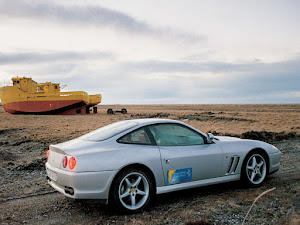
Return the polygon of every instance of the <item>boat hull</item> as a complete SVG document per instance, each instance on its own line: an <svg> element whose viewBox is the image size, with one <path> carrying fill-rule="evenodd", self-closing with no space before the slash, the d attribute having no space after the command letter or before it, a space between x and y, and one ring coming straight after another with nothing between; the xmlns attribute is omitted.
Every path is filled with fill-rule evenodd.
<svg viewBox="0 0 300 225"><path fill-rule="evenodd" d="M88 104L87 102L79 100L51 100L49 101L24 101L7 103L3 105L4 108L6 112L13 114L62 114L66 115L77 114L84 114L86 113L86 109L85 109Z"/></svg>

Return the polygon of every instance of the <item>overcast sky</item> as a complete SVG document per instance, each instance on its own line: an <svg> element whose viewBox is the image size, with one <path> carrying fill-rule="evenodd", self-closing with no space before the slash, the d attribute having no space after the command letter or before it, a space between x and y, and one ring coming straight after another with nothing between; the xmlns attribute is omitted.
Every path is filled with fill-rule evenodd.
<svg viewBox="0 0 300 225"><path fill-rule="evenodd" d="M50 0L0 0L0 82L8 81L14 76L29 76L38 82L52 81L68 85L62 91L72 91L83 90L91 94L102 93L104 104L178 104L255 103L300 103L300 0L269 1L195 0L132 0L128 1L116 0L72 0Z"/></svg>

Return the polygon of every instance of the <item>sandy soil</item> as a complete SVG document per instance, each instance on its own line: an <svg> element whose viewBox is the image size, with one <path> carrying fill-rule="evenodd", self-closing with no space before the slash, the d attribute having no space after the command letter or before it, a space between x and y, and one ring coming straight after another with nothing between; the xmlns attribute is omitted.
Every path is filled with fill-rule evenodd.
<svg viewBox="0 0 300 225"><path fill-rule="evenodd" d="M276 186L276 190L262 197L256 204L245 224L300 224L300 123L300 105L295 103L290 105L136 105L124 106L120 105L106 106L99 106L97 114L68 116L34 115L10 115L0 108L0 224L106 224L241 224L247 211L256 197L261 193ZM152 206L142 213L135 215L119 215L104 205L78 203L67 200L60 194L56 192L47 184L44 164L46 160L45 154L50 143L58 143L72 139L102 126L120 120L153 117L169 118L181 120L205 132L213 132L217 134L229 134L234 136L264 140L277 146L282 152L281 166L280 171L270 176L265 184L259 188L244 188L237 182L211 186L157 196ZM119 111L123 107L127 108L128 114L106 115L106 111L109 107Z"/></svg>

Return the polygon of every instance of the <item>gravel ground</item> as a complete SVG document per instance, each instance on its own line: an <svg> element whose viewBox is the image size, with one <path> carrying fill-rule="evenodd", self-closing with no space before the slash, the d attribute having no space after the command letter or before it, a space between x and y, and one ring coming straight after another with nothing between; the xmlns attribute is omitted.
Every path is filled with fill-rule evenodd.
<svg viewBox="0 0 300 225"><path fill-rule="evenodd" d="M300 224L300 140L297 136L288 140L270 141L282 151L281 166L278 172L269 176L265 184L258 188L245 188L238 182L234 182L193 189L188 191L182 191L157 196L152 205L143 212L135 215L119 215L107 206L95 204L87 204L70 201L55 191L47 184L44 166L45 160L45 154L50 142L56 141L60 142L74 137L72 131L76 137L87 130L83 127L80 133L70 130L66 137L56 136L50 136L42 139L32 138L37 128L33 126L17 128L8 125L4 129L0 129L0 220L0 224L135 224L241 224L254 199L263 192L275 187L276 189L260 198L253 208L245 224ZM77 119L82 117L72 117ZM40 119L43 117L34 117Z"/></svg>
<svg viewBox="0 0 300 225"><path fill-rule="evenodd" d="M299 152L300 140L291 140L273 143L282 150L281 170L270 176L264 185L259 188L244 188L238 182L234 182L206 187L193 189L189 191L181 191L157 196L152 206L142 213L135 215L118 215L108 207L103 205L77 203L66 199L60 194L52 190L48 185L45 178L46 174L44 169L39 168L31 170L19 169L17 165L1 168L1 200L1 215L0 220L1 224L67 224L71 223L80 224L180 224L188 223L201 224L240 224L255 198L262 192L276 186L276 190L262 197L256 204L252 210L245 224L298 224L300 213L300 178Z"/></svg>

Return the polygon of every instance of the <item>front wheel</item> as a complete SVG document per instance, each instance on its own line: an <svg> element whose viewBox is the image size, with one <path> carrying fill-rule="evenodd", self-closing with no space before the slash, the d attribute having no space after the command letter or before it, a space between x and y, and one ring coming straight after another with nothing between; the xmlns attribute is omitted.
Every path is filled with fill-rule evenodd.
<svg viewBox="0 0 300 225"><path fill-rule="evenodd" d="M255 187L262 185L265 180L267 176L267 164L265 156L259 151L255 151L251 153L245 158L242 168L242 179L246 184L250 186Z"/></svg>
<svg viewBox="0 0 300 225"><path fill-rule="evenodd" d="M113 109L109 108L107 111L107 114L110 115L114 114L114 113Z"/></svg>
<svg viewBox="0 0 300 225"><path fill-rule="evenodd" d="M149 175L145 171L137 169L130 168L122 172L117 178L115 182L112 187L111 196L112 203L119 212L128 213L130 214L139 212L145 208L149 203L153 196L154 190L153 183Z"/></svg>

